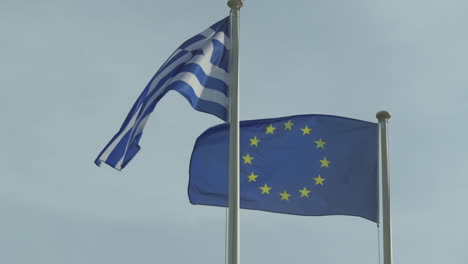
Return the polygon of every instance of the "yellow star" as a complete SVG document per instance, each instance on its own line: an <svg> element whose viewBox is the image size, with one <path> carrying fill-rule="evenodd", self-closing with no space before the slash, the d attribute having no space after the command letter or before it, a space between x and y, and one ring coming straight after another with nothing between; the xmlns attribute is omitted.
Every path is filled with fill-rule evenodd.
<svg viewBox="0 0 468 264"><path fill-rule="evenodd" d="M321 167L327 167L327 168L329 167L329 163L331 163L331 161L328 161L326 158L325 156L323 160L320 160L321 164Z"/></svg>
<svg viewBox="0 0 468 264"><path fill-rule="evenodd" d="M319 141L315 141L316 145L317 144L316 148L323 148L324 150L324 145L327 143L323 141L322 140L320 137Z"/></svg>
<svg viewBox="0 0 468 264"><path fill-rule="evenodd" d="M249 178L249 182L256 182L256 178L260 175L256 175L252 172L251 174L247 176Z"/></svg>
<svg viewBox="0 0 468 264"><path fill-rule="evenodd" d="M289 119L287 123L284 123L285 128L283 129L288 130L292 130L292 125L294 125L294 123L292 123Z"/></svg>
<svg viewBox="0 0 468 264"><path fill-rule="evenodd" d="M291 196L291 194L287 193L285 189L283 193L280 193L281 196L281 200L289 200L289 196Z"/></svg>
<svg viewBox="0 0 468 264"><path fill-rule="evenodd" d="M274 127L270 124L267 128L266 126L266 134L274 134L274 129L275 131L276 127Z"/></svg>
<svg viewBox="0 0 468 264"><path fill-rule="evenodd" d="M320 174L318 177L312 179L316 180L315 181L316 186L317 185L319 184L323 186L323 181L326 179L321 178Z"/></svg>
<svg viewBox="0 0 468 264"><path fill-rule="evenodd" d="M266 183L263 187L259 187L262 191L261 195L262 194L270 194L270 189L271 191L272 187L269 187Z"/></svg>
<svg viewBox="0 0 468 264"><path fill-rule="evenodd" d="M244 160L244 164L252 164L252 160L255 159L249 155L251 154L247 154L247 155L242 157Z"/></svg>
<svg viewBox="0 0 468 264"><path fill-rule="evenodd" d="M311 191L307 189L306 188L305 186L302 190L299 190L300 194L301 192L301 197L305 197L309 198L309 194Z"/></svg>
<svg viewBox="0 0 468 264"><path fill-rule="evenodd" d="M250 139L249 139L251 143L250 142L250 146L255 145L257 147L258 147L258 143L261 141L255 136L254 138Z"/></svg>
<svg viewBox="0 0 468 264"><path fill-rule="evenodd" d="M307 135L306 134L310 135L310 131L311 131L313 130L306 125L305 128L300 129L303 131L303 135Z"/></svg>

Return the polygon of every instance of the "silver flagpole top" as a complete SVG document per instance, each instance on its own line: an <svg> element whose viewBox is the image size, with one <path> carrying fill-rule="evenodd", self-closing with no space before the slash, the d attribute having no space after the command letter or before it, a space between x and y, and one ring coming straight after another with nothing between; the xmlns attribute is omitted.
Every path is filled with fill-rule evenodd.
<svg viewBox="0 0 468 264"><path fill-rule="evenodd" d="M376 115L376 116L380 123L381 122L387 120L391 118L391 114L387 111L379 111Z"/></svg>
<svg viewBox="0 0 468 264"><path fill-rule="evenodd" d="M243 6L244 0L229 0L227 4L231 9L239 9Z"/></svg>

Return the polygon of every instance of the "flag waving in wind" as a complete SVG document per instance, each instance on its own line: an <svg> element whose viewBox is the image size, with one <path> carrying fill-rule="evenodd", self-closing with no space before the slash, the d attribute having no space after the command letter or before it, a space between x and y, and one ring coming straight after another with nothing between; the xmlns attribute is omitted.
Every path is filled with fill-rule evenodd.
<svg viewBox="0 0 468 264"><path fill-rule="evenodd" d="M142 135L143 129L151 113L160 99L170 90L176 90L188 100L194 109L214 115L226 121L229 101L228 94L229 75L228 71L229 59L229 18L226 17L201 33L184 42L168 59L157 72L140 95L127 116L121 128L98 156L95 162L98 166L103 162L119 170L124 168L140 149L138 143Z"/></svg>
<svg viewBox="0 0 468 264"><path fill-rule="evenodd" d="M300 115L285 117L240 122L240 208L298 215L344 215L359 216L378 223L378 125L374 123L342 117L325 115ZM229 128L226 123L209 129L198 138L192 154L190 169L189 197L192 204L219 206L228 206L228 168Z"/></svg>

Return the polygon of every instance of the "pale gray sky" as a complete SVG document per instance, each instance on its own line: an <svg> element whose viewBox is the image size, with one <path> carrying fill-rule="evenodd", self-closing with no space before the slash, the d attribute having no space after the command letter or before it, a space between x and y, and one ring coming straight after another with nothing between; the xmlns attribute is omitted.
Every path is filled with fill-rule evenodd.
<svg viewBox="0 0 468 264"><path fill-rule="evenodd" d="M141 143L142 150L123 172L94 166L93 160L118 129L134 101L157 69L179 44L229 14L226 2L221 0L123 1L16 1L0 0L0 112L2 147L0 155L0 263L22 264L145 263L224 263L225 208L190 205L187 196L189 159L195 138L208 127L222 122L215 117L194 111L182 96L174 92L163 98L148 123ZM247 1L241 12L241 119L265 118L298 114L332 114L373 121L378 110L390 110L390 152L394 263L465 264L468 257L467 196L468 145L466 141L468 41L468 2L463 0L329 1ZM350 263L369 264L378 262L377 229L374 223L358 218L340 216L306 217L242 210L241 215L241 263Z"/></svg>

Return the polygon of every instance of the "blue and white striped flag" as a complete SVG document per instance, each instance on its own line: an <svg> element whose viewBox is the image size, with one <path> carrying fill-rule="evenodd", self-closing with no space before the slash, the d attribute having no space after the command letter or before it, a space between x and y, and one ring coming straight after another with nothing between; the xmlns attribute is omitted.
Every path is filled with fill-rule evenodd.
<svg viewBox="0 0 468 264"><path fill-rule="evenodd" d="M229 101L228 94L229 75L228 71L229 59L229 17L226 17L201 33L184 42L167 60L157 72L140 95L130 111L118 133L112 139L98 156L95 162L98 166L103 162L119 170L124 168L140 149L138 143L142 135L143 129L151 113L160 99L170 90L176 90L186 98L196 110L212 114L226 121L227 117Z"/></svg>

